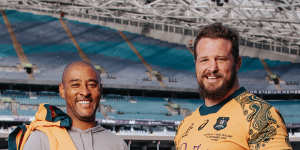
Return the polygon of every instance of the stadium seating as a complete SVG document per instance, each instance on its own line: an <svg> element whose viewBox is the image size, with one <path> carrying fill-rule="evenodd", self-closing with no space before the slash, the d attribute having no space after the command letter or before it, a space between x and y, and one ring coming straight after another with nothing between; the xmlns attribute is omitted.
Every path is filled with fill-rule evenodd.
<svg viewBox="0 0 300 150"><path fill-rule="evenodd" d="M300 123L300 115L299 111L300 105L300 101L298 100L280 100L282 101L274 100L269 100L268 102L274 106L274 107L278 109L284 119L287 124L295 124Z"/></svg>
<svg viewBox="0 0 300 150"><path fill-rule="evenodd" d="M100 119L131 120L169 120L178 121L182 120L184 116L196 110L199 106L203 104L203 100L199 99L190 99L168 98L147 97L135 96L127 96L115 95L109 94L111 95L105 95L101 100L101 104L105 107L101 107L102 113L98 112L97 113L97 118ZM1 97L10 97L12 101L18 103L18 107L17 112L18 115L33 116L37 109L38 105L41 103L48 103L59 107L65 109L65 101L57 95L59 93L51 92L40 92L36 93L32 92L27 92L15 90L3 90ZM267 101L280 111L287 124L293 124L300 123L300 114L298 110L300 107L300 101L296 99L294 100L269 100ZM0 110L0 115L13 115L11 109L10 102L2 102L1 100L2 104ZM106 118L101 114L104 112L107 114ZM182 109L188 112L183 113Z"/></svg>
<svg viewBox="0 0 300 150"><path fill-rule="evenodd" d="M58 19L52 17L14 11L6 11L7 16L11 24L17 39L21 45L29 61L37 66L37 70L34 73L34 80L37 81L56 83L60 82L63 70L66 64L81 59L76 48L62 27ZM119 31L105 27L67 20L65 22L83 51L93 63L102 66L109 75L102 75L104 84L131 86L137 85L142 86L161 87L155 78L151 81L147 80L147 69L143 63L132 50L124 39L120 36ZM193 56L183 45L168 43L141 35L125 32L123 33L135 47L146 62L151 66L153 70L161 73L166 86L173 88L182 88L199 89L195 78ZM193 112L199 105L203 104L203 100L192 100L171 98L167 99L148 97L136 97L112 96L106 95L101 103L106 107L110 106L113 111L107 113L108 118L129 120L132 119L165 120L179 120L183 119L183 113ZM241 85L252 91L259 90L265 90L274 91L278 90L274 84L266 79L268 73L258 58L243 57L243 63L239 73L239 78ZM35 109L27 109L24 106L32 107L41 103L48 103L62 107L66 106L64 102L57 93L46 93L48 92L35 93L6 90L2 92L2 96L9 96L19 104L18 110L18 114L33 116ZM299 79L300 69L299 64L269 60L265 60L270 70L277 75L282 81L280 85L282 90L295 90L300 89ZM0 36L0 68L4 66L16 66L20 64L19 59L14 49L10 36L4 23L2 17L0 17L0 30L2 34ZM296 112L298 106L299 100L293 101L269 101L278 108L288 123L300 123L299 115L291 112ZM24 70L19 72L13 71L0 71L0 80L15 80L30 81ZM12 114L11 109L1 109L0 115ZM98 118L104 118L103 114L97 112ZM169 82L170 77L176 79L176 82Z"/></svg>
<svg viewBox="0 0 300 150"><path fill-rule="evenodd" d="M12 113L10 109L6 108L7 109L1 109L0 107L0 115L12 115Z"/></svg>
<svg viewBox="0 0 300 150"><path fill-rule="evenodd" d="M144 120L181 120L183 116L174 116L168 115L169 113L165 106L167 102L161 98L147 97L126 97L112 98L113 96L109 95L111 96L104 97L106 101L100 102L103 104L107 106L111 106L111 107L113 111L112 112L108 112L108 117L114 119L129 120L133 119Z"/></svg>
<svg viewBox="0 0 300 150"><path fill-rule="evenodd" d="M27 13L23 13L9 10L6 13L16 35L17 39L20 43L29 61L37 66L37 70L34 75L36 81L53 82L59 82L65 65L73 61L81 60L76 48L62 27L58 19L52 17ZM102 66L106 72L116 79L112 79L104 75L102 76L104 84L149 86L160 87L160 84L154 79L151 81L142 80L148 77L146 73L148 71L141 60L137 56L128 45L128 43L120 36L119 31L105 27L67 20L66 23L81 48L93 64ZM197 89L197 83L195 79L193 56L190 52L186 50L185 46L161 41L141 35L125 32L123 33L135 47L146 62L151 65L152 69L162 74L164 84L168 87L175 88L188 88ZM258 58L243 57L243 63L239 75L241 85L250 90L277 90L273 84L266 80L266 71ZM282 90L294 90L300 88L299 79L295 74L300 74L299 64L269 60L265 60L271 71L279 75L280 79L289 83L298 83L288 85L283 82L281 85ZM0 66L13 66L19 64L18 58L14 49L7 29L4 23L0 24L1 35L0 48L2 49L0 53ZM28 78L25 72L6 72L0 71L0 79L19 80L27 80ZM176 82L168 82L169 77L176 78ZM1 17L0 22L4 21ZM258 82L261 85L257 86Z"/></svg>

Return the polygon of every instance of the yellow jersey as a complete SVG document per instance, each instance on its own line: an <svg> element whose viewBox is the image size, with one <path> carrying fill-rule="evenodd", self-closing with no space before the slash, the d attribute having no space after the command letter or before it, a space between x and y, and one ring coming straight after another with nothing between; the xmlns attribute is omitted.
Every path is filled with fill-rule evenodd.
<svg viewBox="0 0 300 150"><path fill-rule="evenodd" d="M288 136L285 124L279 112L267 102L252 94L246 91L246 89L242 87L222 102L209 108L204 104L189 116L184 119L179 126L174 140L177 150L265 150L269 149L288 150L292 149L288 140Z"/></svg>

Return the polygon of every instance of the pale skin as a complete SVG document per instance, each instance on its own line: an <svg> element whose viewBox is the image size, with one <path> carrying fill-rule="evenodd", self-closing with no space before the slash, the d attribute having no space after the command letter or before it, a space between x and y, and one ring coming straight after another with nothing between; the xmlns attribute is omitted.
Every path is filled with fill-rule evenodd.
<svg viewBox="0 0 300 150"><path fill-rule="evenodd" d="M78 128L82 130L88 129L96 126L95 115L96 110L99 104L101 93L101 86L99 77L97 73L93 67L89 64L82 62L74 62L65 69L63 76L62 82L59 86L60 95L66 102L67 114L71 117L72 121L72 127Z"/></svg>
<svg viewBox="0 0 300 150"><path fill-rule="evenodd" d="M231 68L234 66L234 58L231 52L232 44L229 40L224 39L220 38L208 38L204 37L199 40L197 45L196 50L197 55L195 65L196 63L196 74L198 83L202 82L205 87L205 89L212 92L218 88L225 84L226 81L230 80L231 74L233 73L231 69L238 71L241 65L241 57L238 57L237 62L234 68ZM235 92L240 87L237 77L234 81L233 87L228 91L224 97L217 99L204 98L206 106L210 107L220 103L226 98Z"/></svg>

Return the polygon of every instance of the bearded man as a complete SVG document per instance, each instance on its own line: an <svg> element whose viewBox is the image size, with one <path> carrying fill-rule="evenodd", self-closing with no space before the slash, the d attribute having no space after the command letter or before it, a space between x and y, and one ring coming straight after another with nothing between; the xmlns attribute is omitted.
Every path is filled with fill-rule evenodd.
<svg viewBox="0 0 300 150"><path fill-rule="evenodd" d="M237 73L241 65L241 58L239 55L239 34L234 30L225 26L220 23L215 23L202 28L194 42L194 54L196 75L199 86L200 93L204 100L204 104L189 116L184 119L178 127L178 130L174 140L177 150L255 150L263 150L268 149L285 150L292 149L288 141L288 136L285 124L279 112L273 107L265 101L247 91L244 87L240 87L238 80Z"/></svg>

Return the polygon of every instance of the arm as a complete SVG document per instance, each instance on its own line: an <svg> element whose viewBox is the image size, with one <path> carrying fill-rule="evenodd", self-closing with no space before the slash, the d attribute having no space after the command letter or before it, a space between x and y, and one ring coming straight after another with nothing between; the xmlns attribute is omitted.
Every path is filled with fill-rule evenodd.
<svg viewBox="0 0 300 150"><path fill-rule="evenodd" d="M178 149L179 149L179 144L181 140L181 129L183 124L183 120L178 126L178 128L176 132L176 134L174 140L175 148Z"/></svg>
<svg viewBox="0 0 300 150"><path fill-rule="evenodd" d="M288 135L284 121L280 114L274 107L270 107L269 109L266 109L266 112L261 112L253 118L251 122L251 125L249 133L250 133L249 146L251 150L272 150L292 150L288 140ZM261 113L262 113L262 115L258 115Z"/></svg>
<svg viewBox="0 0 300 150"><path fill-rule="evenodd" d="M48 138L43 132L39 131L35 130L37 131L32 132L28 139L24 145L24 146L23 150L50 150L50 148Z"/></svg>

